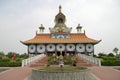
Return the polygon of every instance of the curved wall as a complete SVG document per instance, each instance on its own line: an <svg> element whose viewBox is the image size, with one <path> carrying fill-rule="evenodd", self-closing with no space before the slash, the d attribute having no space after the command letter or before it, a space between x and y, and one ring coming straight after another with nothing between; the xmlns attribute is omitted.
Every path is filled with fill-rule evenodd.
<svg viewBox="0 0 120 80"><path fill-rule="evenodd" d="M31 74L30 80L97 80L90 74L90 70L88 69L84 70L70 71L58 71L60 72L54 71L49 71L41 70L33 69L32 72L32 76Z"/></svg>

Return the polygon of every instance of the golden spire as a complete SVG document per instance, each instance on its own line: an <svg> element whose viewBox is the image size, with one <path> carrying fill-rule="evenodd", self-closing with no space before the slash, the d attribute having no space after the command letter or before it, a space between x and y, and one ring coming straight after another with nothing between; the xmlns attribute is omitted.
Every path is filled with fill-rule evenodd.
<svg viewBox="0 0 120 80"><path fill-rule="evenodd" d="M61 8L62 8L60 4L59 6L59 13L61 13Z"/></svg>

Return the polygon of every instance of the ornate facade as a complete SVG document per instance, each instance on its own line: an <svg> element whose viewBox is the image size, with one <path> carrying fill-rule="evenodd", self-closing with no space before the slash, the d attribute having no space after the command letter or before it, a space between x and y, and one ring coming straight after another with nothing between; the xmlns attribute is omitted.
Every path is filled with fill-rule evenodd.
<svg viewBox="0 0 120 80"><path fill-rule="evenodd" d="M26 41L20 41L24 44L28 46L28 53L31 54L36 54L47 53L45 54L51 53L49 54L55 53L59 55L62 50L62 54L65 55L67 53L71 53L75 54L80 53L85 54L94 53L94 45L100 42L102 40L95 40L87 37L84 30L83 34L81 31L82 29L82 25L81 27L79 23L77 27L76 26L77 32L78 33L71 33L72 28L71 27L67 27L66 23L65 25L66 20L66 16L62 13L61 8L61 6L59 6L59 12L55 17L55 26L53 28L49 28L50 32L51 33L44 33L45 26L44 28L42 24L41 25L39 28L39 34L37 31L35 37Z"/></svg>

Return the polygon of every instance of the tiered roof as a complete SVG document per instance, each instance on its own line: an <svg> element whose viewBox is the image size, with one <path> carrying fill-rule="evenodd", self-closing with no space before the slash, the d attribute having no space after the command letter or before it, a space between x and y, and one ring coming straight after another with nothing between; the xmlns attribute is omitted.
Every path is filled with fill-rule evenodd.
<svg viewBox="0 0 120 80"><path fill-rule="evenodd" d="M70 33L70 38L51 38L51 34L35 34L37 35L33 38L29 40L21 42L24 44L35 44L48 43L91 43L95 44L100 42L102 40L96 40L89 38L83 33L82 34L72 33L71 35Z"/></svg>
<svg viewBox="0 0 120 80"><path fill-rule="evenodd" d="M27 45L28 44L41 44L56 43L89 43L96 44L102 40L95 40L87 37L84 31L84 33L71 33L71 30L72 28L67 27L65 24L66 17L65 16L61 11L61 6L59 6L59 12L55 17L55 24L54 28L49 28L51 33L47 34L46 34L41 33L43 34L37 34L36 32L36 36L33 38L26 41L21 41L22 43ZM52 34L69 34L70 37L68 38L52 38ZM80 30L82 28L79 24Z"/></svg>

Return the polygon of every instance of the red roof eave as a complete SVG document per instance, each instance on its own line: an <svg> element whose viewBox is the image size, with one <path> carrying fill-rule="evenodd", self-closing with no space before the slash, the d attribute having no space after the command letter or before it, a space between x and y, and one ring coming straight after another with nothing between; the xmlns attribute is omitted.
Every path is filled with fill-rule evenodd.
<svg viewBox="0 0 120 80"><path fill-rule="evenodd" d="M36 44L45 43L43 44L47 43L45 44L50 43L89 43L96 44L100 42L102 40L96 40L89 38L84 34L71 34L71 37L69 38L51 38L51 34L41 34L37 35L32 39L25 41L19 41L22 43L26 45L29 44Z"/></svg>

